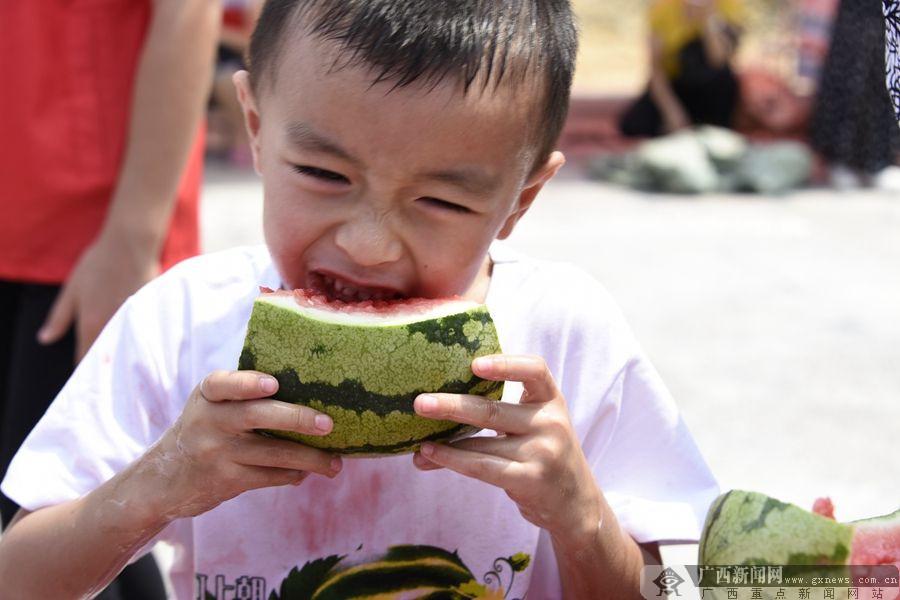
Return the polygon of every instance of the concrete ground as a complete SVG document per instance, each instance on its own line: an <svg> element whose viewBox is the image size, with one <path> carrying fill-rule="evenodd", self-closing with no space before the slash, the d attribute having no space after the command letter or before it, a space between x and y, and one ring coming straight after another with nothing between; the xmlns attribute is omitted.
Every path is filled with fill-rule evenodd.
<svg viewBox="0 0 900 600"><path fill-rule="evenodd" d="M875 192L839 193L823 190L802 191L782 198L742 196L675 197L643 194L586 181L569 172L548 186L509 242L534 256L574 261L603 282L619 302L643 346L675 396L700 447L725 490L733 487L759 491L810 508L816 496L831 495L839 521L870 516L900 509L900 453L895 445L900 437L900 197ZM214 168L208 173L203 206L206 250L260 241L261 188L255 177ZM694 548L680 548L668 555L673 562L693 562Z"/></svg>

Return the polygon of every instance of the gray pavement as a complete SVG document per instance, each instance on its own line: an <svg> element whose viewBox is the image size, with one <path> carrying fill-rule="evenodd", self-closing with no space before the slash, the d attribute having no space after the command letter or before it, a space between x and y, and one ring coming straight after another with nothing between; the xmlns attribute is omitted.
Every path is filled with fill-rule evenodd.
<svg viewBox="0 0 900 600"><path fill-rule="evenodd" d="M515 247L533 255L576 262L604 283L622 307L639 340L674 394L705 456L725 489L735 487L760 491L809 508L816 496L831 495L840 521L864 517L900 509L900 453L894 445L900 438L900 198L877 192L839 193L823 190L804 191L782 198L743 196L674 197L648 195L585 181L565 171L560 179L550 183L509 241ZM261 188L255 176L212 169L206 179L203 214L206 250L260 241Z"/></svg>

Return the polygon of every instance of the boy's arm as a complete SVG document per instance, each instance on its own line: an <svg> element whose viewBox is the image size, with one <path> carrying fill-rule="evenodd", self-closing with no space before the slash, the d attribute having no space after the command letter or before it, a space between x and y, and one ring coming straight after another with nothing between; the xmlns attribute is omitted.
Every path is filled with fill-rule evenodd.
<svg viewBox="0 0 900 600"><path fill-rule="evenodd" d="M588 529L588 533L584 539L571 538L567 539L551 536L564 598L568 600L577 599L619 599L640 598L640 577L642 566L649 564L662 564L657 543L638 545L619 525L614 514L605 501L601 499L603 520L593 528Z"/></svg>
<svg viewBox="0 0 900 600"><path fill-rule="evenodd" d="M135 553L167 525L163 512L154 514L147 501L166 489L162 481L153 482L136 462L94 491L78 499L32 512L21 510L5 532L0 547L0 579L12 597L31 598L88 598L100 592L121 570Z"/></svg>
<svg viewBox="0 0 900 600"><path fill-rule="evenodd" d="M301 483L312 472L334 478L341 470L341 459L320 450L284 440L268 439L253 432L257 429L289 430L312 435L327 435L333 426L330 418L309 408L268 399L279 387L276 379L253 371L219 372L207 376L192 392L179 419L144 454L112 478L80 498L25 514L0 539L0 576L5 594L12 598L86 598L98 592L115 577L133 555L173 520L199 515L251 489Z"/></svg>
<svg viewBox="0 0 900 600"><path fill-rule="evenodd" d="M41 343L50 343L62 337L74 321L77 337L76 360L80 359L120 304L158 272L158 257L170 222L181 177L203 116L212 76L215 43L221 18L220 0L153 0L152 19L136 72L127 141L122 166L102 230L91 246L84 252L57 299L39 335Z"/></svg>

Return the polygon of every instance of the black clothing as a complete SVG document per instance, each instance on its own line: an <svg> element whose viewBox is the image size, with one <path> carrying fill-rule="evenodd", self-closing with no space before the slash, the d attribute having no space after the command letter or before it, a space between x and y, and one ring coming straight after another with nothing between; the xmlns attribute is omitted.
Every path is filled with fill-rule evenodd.
<svg viewBox="0 0 900 600"><path fill-rule="evenodd" d="M680 53L681 74L671 81L673 92L682 104L694 124L706 124L732 128L734 114L739 98L739 83L730 66L714 67L708 61L703 41L698 39L685 46ZM631 137L654 137L665 133L662 114L648 89L624 114L619 123L621 134Z"/></svg>

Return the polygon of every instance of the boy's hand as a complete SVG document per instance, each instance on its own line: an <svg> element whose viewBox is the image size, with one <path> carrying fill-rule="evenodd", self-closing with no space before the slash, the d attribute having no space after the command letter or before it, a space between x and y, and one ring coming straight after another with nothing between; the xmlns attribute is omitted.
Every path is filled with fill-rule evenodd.
<svg viewBox="0 0 900 600"><path fill-rule="evenodd" d="M273 377L254 371L217 371L207 376L192 392L180 417L148 453L146 465L164 477L167 488L165 499L167 505L161 508L168 520L200 514L248 490L290 484L299 485L312 471L332 478L340 472L342 464L339 457L295 442L261 436L253 429L279 429L314 435L325 435L331 431L333 423L329 417L310 408L265 398L275 393L279 384Z"/></svg>
<svg viewBox="0 0 900 600"><path fill-rule="evenodd" d="M415 465L423 470L445 467L504 489L528 521L563 539L580 539L595 531L601 518L600 494L569 418L565 401L542 358L534 356L496 356L476 358L472 366L473 373L485 379L523 382L525 390L518 404L502 403L478 396L451 394L431 394L419 396L414 403L417 414L430 418L451 420L498 431L498 437L474 437L447 445L427 443L414 456Z"/></svg>

